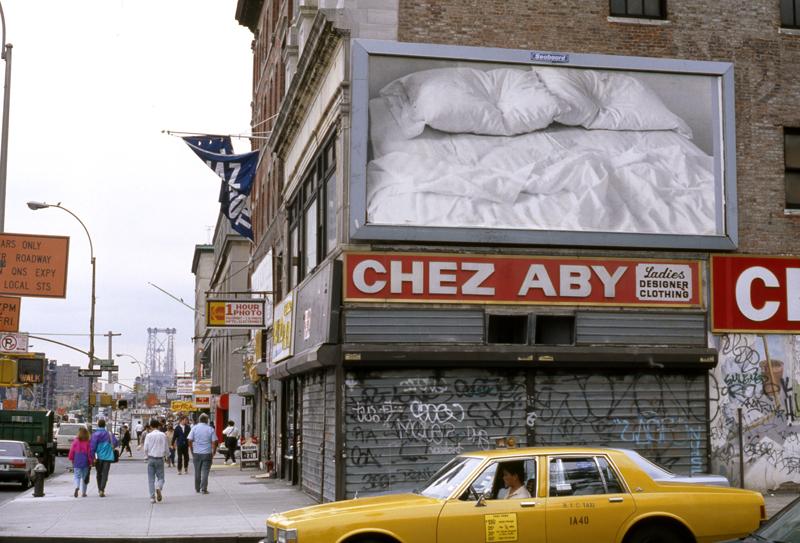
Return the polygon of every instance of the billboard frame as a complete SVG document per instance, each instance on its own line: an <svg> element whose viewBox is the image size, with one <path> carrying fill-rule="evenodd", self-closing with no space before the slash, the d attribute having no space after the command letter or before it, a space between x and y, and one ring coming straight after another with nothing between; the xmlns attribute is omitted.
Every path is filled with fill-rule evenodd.
<svg viewBox="0 0 800 543"><path fill-rule="evenodd" d="M348 226L350 239L361 241L390 241L498 244L688 249L693 250L735 250L738 246L738 221L736 177L735 105L733 63L594 54L584 54L496 48L413 43L364 39L353 39L351 43L351 124L349 168L349 211ZM366 175L369 144L369 56L388 56L531 65L670 73L717 77L720 82L719 93L714 93L715 106L714 123L721 123L722 184L716 183L723 219L724 235L697 235L512 229L507 228L446 227L369 224L367 220L367 196ZM720 144L715 138L715 147Z"/></svg>

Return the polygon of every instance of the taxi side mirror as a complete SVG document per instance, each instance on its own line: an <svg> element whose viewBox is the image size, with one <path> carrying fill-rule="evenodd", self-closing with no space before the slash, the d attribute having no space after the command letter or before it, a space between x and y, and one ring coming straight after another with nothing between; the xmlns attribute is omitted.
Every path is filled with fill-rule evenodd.
<svg viewBox="0 0 800 543"><path fill-rule="evenodd" d="M475 507L485 507L486 505L485 501L486 501L489 492L485 492L480 494L477 501L475 505Z"/></svg>

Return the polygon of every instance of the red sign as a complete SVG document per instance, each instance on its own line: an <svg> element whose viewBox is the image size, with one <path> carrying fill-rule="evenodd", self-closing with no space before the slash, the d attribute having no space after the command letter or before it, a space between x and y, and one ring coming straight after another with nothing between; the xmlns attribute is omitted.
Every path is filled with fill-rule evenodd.
<svg viewBox="0 0 800 543"><path fill-rule="evenodd" d="M716 332L800 333L800 258L739 255L711 255L712 308L712 330Z"/></svg>
<svg viewBox="0 0 800 543"><path fill-rule="evenodd" d="M345 255L345 300L350 301L397 302L537 304L637 306L646 307L702 307L701 262L685 260L537 257L437 254L370 253L349 253Z"/></svg>

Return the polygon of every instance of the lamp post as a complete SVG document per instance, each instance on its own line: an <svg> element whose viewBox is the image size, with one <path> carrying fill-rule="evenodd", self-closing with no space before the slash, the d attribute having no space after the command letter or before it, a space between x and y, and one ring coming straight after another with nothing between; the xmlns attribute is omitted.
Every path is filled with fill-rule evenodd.
<svg viewBox="0 0 800 543"><path fill-rule="evenodd" d="M140 382L143 383L145 379L145 374L146 372L144 363L143 363L132 355L125 353L117 353L114 355L118 358L124 357L128 357L132 359L130 364L136 364L139 369L140 378ZM148 378L147 391L149 394L149 380Z"/></svg>
<svg viewBox="0 0 800 543"><path fill-rule="evenodd" d="M96 298L95 294L96 286L96 262L93 249L93 243L91 237L87 228L81 219L74 213L60 204L49 204L42 202L29 201L26 205L33 211L52 207L60 209L66 212L78 221L83 228L87 236L89 242L92 272L91 291L90 321L88 358L89 360L89 369L92 370L94 365L94 340L95 318L95 310ZM88 422L91 423L93 410L90 401L93 390L94 379L89 377L88 387L87 404Z"/></svg>
<svg viewBox="0 0 800 543"><path fill-rule="evenodd" d="M139 368L139 383L143 385L144 379L144 364L134 356L126 353L116 353L114 356L121 359L124 355L131 359L131 364L136 364ZM139 392L134 389L134 396L136 399L136 406L139 407Z"/></svg>
<svg viewBox="0 0 800 543"><path fill-rule="evenodd" d="M9 121L10 99L11 68L12 54L12 44L6 42L6 30L4 12L0 3L0 22L2 26L2 38L3 46L0 58L5 61L5 72L2 125L0 137L0 232L4 232L7 169L8 155L8 131Z"/></svg>

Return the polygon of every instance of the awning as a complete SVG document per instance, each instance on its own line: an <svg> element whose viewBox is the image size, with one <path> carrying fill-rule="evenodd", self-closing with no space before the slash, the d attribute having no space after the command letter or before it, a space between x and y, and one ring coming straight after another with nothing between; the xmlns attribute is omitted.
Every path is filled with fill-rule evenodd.
<svg viewBox="0 0 800 543"><path fill-rule="evenodd" d="M236 389L236 393L240 396L255 396L255 389L254 385L249 383L250 384L245 384L240 386Z"/></svg>

